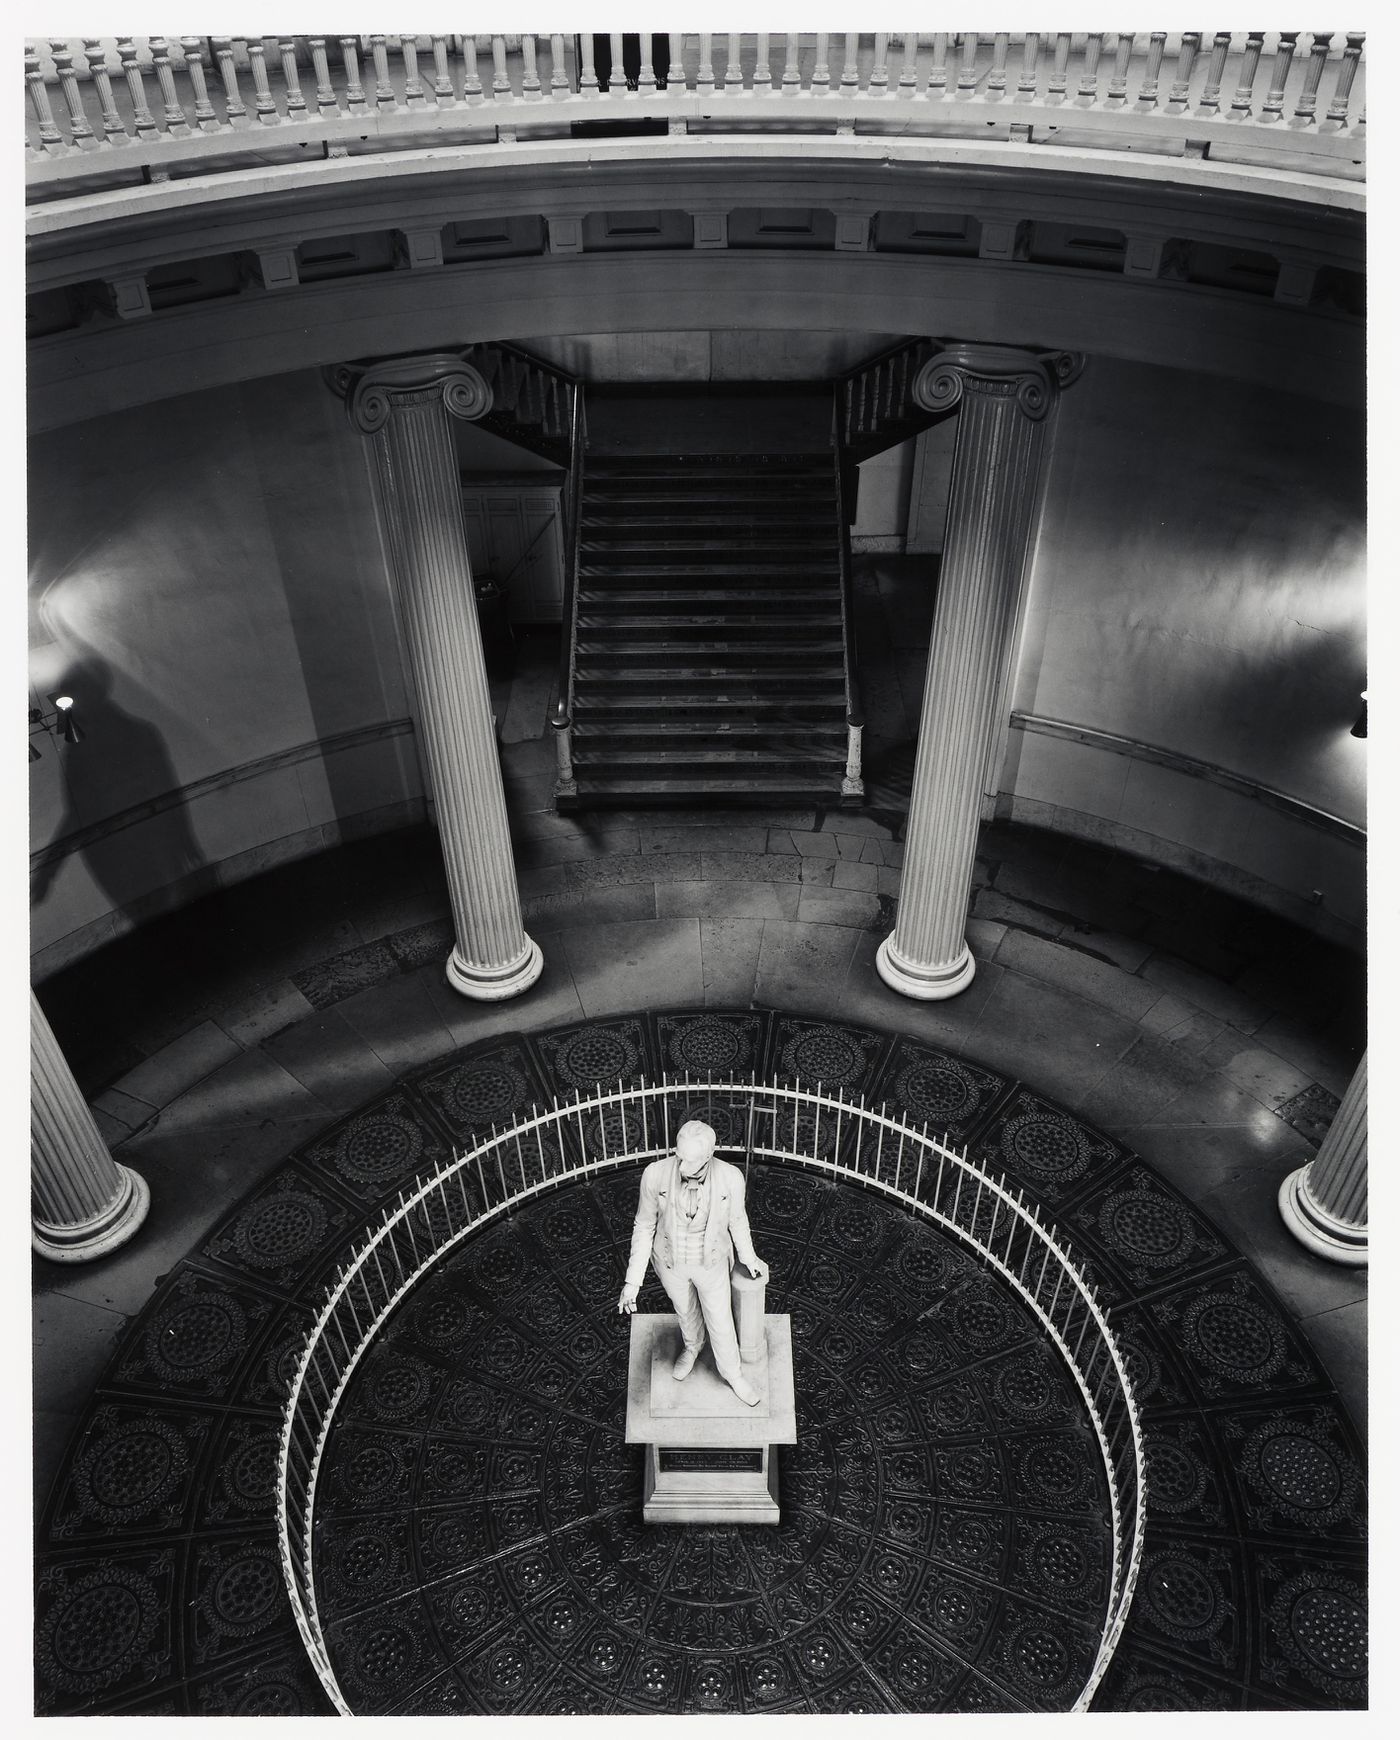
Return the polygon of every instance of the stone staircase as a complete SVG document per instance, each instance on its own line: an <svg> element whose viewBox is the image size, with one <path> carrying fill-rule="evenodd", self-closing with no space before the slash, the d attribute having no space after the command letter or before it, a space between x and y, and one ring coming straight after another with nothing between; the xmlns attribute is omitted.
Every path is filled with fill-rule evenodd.
<svg viewBox="0 0 1400 1740"><path fill-rule="evenodd" d="M842 575L843 537L835 456L830 449L779 455L752 452L640 455L587 451L582 465L572 686L572 750L576 792L559 798L559 808L721 801L726 804L839 801L846 762L848 678Z"/></svg>

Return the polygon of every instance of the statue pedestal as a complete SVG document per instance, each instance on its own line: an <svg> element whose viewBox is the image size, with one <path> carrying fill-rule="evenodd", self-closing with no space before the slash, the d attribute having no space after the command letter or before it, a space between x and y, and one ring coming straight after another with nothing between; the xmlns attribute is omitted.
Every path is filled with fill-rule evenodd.
<svg viewBox="0 0 1400 1740"><path fill-rule="evenodd" d="M790 1316L770 1313L763 1318L763 1339L757 1354L742 1356L743 1372L763 1398L753 1407L746 1406L717 1374L708 1344L690 1375L679 1384L670 1373L683 1345L674 1313L633 1315L631 1330L626 1441L646 1445L643 1515L644 1522L696 1523L735 1522L777 1524L780 1515L777 1497L777 1446L797 1442Z"/></svg>

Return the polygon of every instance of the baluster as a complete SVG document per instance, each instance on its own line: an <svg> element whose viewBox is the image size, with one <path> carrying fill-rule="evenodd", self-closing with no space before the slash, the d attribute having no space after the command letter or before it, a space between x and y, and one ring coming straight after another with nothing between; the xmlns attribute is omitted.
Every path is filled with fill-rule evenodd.
<svg viewBox="0 0 1400 1740"><path fill-rule="evenodd" d="M367 98L361 83L359 52L359 39L355 36L340 36L339 41L347 84L347 110L352 115L364 115L368 110Z"/></svg>
<svg viewBox="0 0 1400 1740"><path fill-rule="evenodd" d="M843 53L842 72L839 89L842 96L855 95L859 87L859 33L846 31L843 35Z"/></svg>
<svg viewBox="0 0 1400 1740"><path fill-rule="evenodd" d="M434 64L433 90L438 108L453 108L456 103L456 94L450 67L450 56L448 40L445 35L432 35L431 41Z"/></svg>
<svg viewBox="0 0 1400 1740"><path fill-rule="evenodd" d="M1096 104L1098 97L1098 69L1105 33L1089 33L1086 38L1083 66L1075 100L1076 106L1089 107Z"/></svg>
<svg viewBox="0 0 1400 1740"><path fill-rule="evenodd" d="M798 32L789 32L784 35L785 55L781 84L782 94L786 96L796 95L800 89L799 44L800 38Z"/></svg>
<svg viewBox="0 0 1400 1740"><path fill-rule="evenodd" d="M700 45L699 64L697 76L697 90L702 93L713 93L716 88L713 60L713 33L703 32L700 36Z"/></svg>
<svg viewBox="0 0 1400 1740"><path fill-rule="evenodd" d="M770 33L760 31L756 36L756 57L752 85L754 92L771 93L772 85L770 58Z"/></svg>
<svg viewBox="0 0 1400 1740"><path fill-rule="evenodd" d="M667 74L667 85L674 88L678 93L684 94L686 87L686 77L683 56L683 35L678 32L670 32L671 56Z"/></svg>
<svg viewBox="0 0 1400 1740"><path fill-rule="evenodd" d="M1166 32L1152 32L1150 36L1146 67L1135 104L1136 111L1142 113L1150 112L1158 106L1158 97L1161 68L1165 52Z"/></svg>
<svg viewBox="0 0 1400 1740"><path fill-rule="evenodd" d="M904 32L903 37L903 59L897 87L897 95L901 98L912 98L917 92L917 70L918 36L917 32Z"/></svg>
<svg viewBox="0 0 1400 1740"><path fill-rule="evenodd" d="M523 69L522 74L522 97L528 101L542 101L541 82L538 73L536 57L537 51L536 37L532 34L523 34L521 40Z"/></svg>
<svg viewBox="0 0 1400 1740"><path fill-rule="evenodd" d="M935 33L933 37L933 53L928 82L924 94L926 98L943 98L946 94L948 75L947 58L950 38L948 33Z"/></svg>
<svg viewBox="0 0 1400 1740"><path fill-rule="evenodd" d="M550 55L551 61L550 94L552 100L560 100L568 96L570 92L569 78L567 73L564 40L562 33L553 33L550 37Z"/></svg>
<svg viewBox="0 0 1400 1740"><path fill-rule="evenodd" d="M1065 101L1068 81L1068 64L1073 38L1067 33L1057 33L1053 62L1049 78L1046 102L1057 106Z"/></svg>
<svg viewBox="0 0 1400 1740"><path fill-rule="evenodd" d="M70 143L85 150L96 149L98 141L86 117L74 64L74 50L66 39L48 39L65 104L68 110Z"/></svg>
<svg viewBox="0 0 1400 1740"><path fill-rule="evenodd" d="M168 40L163 37L150 37L148 41L161 94L165 130L168 136L183 137L191 133L189 122L177 93Z"/></svg>
<svg viewBox="0 0 1400 1740"><path fill-rule="evenodd" d="M638 84L639 91L644 95L656 95L659 88L653 64L653 48L651 34L643 33L639 36L640 52L640 63Z"/></svg>
<svg viewBox="0 0 1400 1740"><path fill-rule="evenodd" d="M409 109L426 107L426 93L419 75L417 42L415 36L405 35L399 39L404 68L404 103Z"/></svg>
<svg viewBox="0 0 1400 1740"><path fill-rule="evenodd" d="M1017 85L1016 97L1018 101L1034 102L1037 93L1041 35L1028 32L1024 38L1021 73Z"/></svg>
<svg viewBox="0 0 1400 1740"><path fill-rule="evenodd" d="M40 150L50 154L61 154L65 147L65 142L54 118L47 89L44 83L40 57L36 46L26 44L25 63L26 77L32 106L38 123Z"/></svg>
<svg viewBox="0 0 1400 1740"><path fill-rule="evenodd" d="M247 50L255 88L255 111L258 121L264 125L275 125L280 119L269 83L265 61L264 43L260 39L247 39Z"/></svg>
<svg viewBox="0 0 1400 1740"><path fill-rule="evenodd" d="M1303 92L1297 101L1297 107L1289 123L1290 127L1311 127L1317 118L1317 95L1318 85L1322 84L1322 71L1327 61L1327 52L1332 46L1332 33L1319 33L1313 30L1313 46L1308 57L1308 67L1303 79Z"/></svg>
<svg viewBox="0 0 1400 1740"><path fill-rule="evenodd" d="M195 37L181 37L180 44L187 73L190 79L194 95L194 112L195 124L201 131L210 132L217 131L219 126L208 92L203 55L202 39Z"/></svg>
<svg viewBox="0 0 1400 1740"><path fill-rule="evenodd" d="M1252 112L1252 94L1262 49L1264 37L1262 32L1248 32L1238 83L1227 118L1231 122L1248 121Z"/></svg>
<svg viewBox="0 0 1400 1740"><path fill-rule="evenodd" d="M1346 44L1338 71L1337 80L1321 131L1326 132L1344 131L1347 127L1350 96L1365 38L1363 33L1347 33Z"/></svg>
<svg viewBox="0 0 1400 1740"><path fill-rule="evenodd" d="M1205 83L1197 113L1208 116L1217 116L1219 112L1219 93L1223 77L1224 68L1232 40L1232 33L1218 31L1213 39L1211 59L1208 66Z"/></svg>
<svg viewBox="0 0 1400 1740"><path fill-rule="evenodd" d="M391 81L388 62L387 38L385 34L371 34L369 39L374 70L376 88L375 103L377 111L381 113L399 108Z"/></svg>
<svg viewBox="0 0 1400 1740"><path fill-rule="evenodd" d="M870 94L878 96L888 95L888 71L887 64L889 39L889 33L875 33L874 59L869 82Z"/></svg>
<svg viewBox="0 0 1400 1740"><path fill-rule="evenodd" d="M1117 36L1113 71L1110 80L1105 106L1111 109L1119 109L1125 106L1127 97L1127 75L1135 41L1135 34L1130 32L1119 32Z"/></svg>
<svg viewBox="0 0 1400 1740"><path fill-rule="evenodd" d="M611 65L607 88L610 95L614 87L622 91L626 89L624 62L624 40L623 33L610 33L609 38Z"/></svg>
<svg viewBox="0 0 1400 1740"><path fill-rule="evenodd" d="M1006 68L1010 44L1010 33L998 33L994 35L993 52L993 63L988 78L986 96L988 101L999 101L1005 98L1007 82Z"/></svg>
<svg viewBox="0 0 1400 1740"><path fill-rule="evenodd" d="M462 48L464 63L463 98L469 104L480 103L485 99L479 74L477 58L478 51L475 36L465 35L462 40ZM591 42L591 38L584 36L584 42Z"/></svg>
<svg viewBox="0 0 1400 1740"><path fill-rule="evenodd" d="M816 32L815 58L811 86L812 94L830 95L830 74L828 57L829 47L829 32Z"/></svg>
<svg viewBox="0 0 1400 1740"><path fill-rule="evenodd" d="M296 51L295 38L281 37L278 42L286 96L286 119L295 121L308 118L307 104L299 82L299 75L296 63Z"/></svg>
<svg viewBox="0 0 1400 1740"><path fill-rule="evenodd" d="M133 37L117 38L117 49L133 104L135 132L138 140L155 138L157 134L156 124L147 106L142 74L137 64L137 51Z"/></svg>
<svg viewBox="0 0 1400 1740"><path fill-rule="evenodd" d="M978 33L963 33L961 41L961 59L958 71L955 95L957 100L969 100L975 96L977 83L976 62L980 39Z"/></svg>
<svg viewBox="0 0 1400 1740"><path fill-rule="evenodd" d="M1190 82L1196 57L1202 38L1200 33L1186 32L1182 34L1177 64L1176 74L1168 100L1168 112L1175 114L1188 112L1190 105Z"/></svg>
<svg viewBox="0 0 1400 1740"><path fill-rule="evenodd" d="M102 117L105 142L111 146L129 144L129 138L113 97L110 73L100 39L84 39L83 44L90 74L97 91Z"/></svg>
<svg viewBox="0 0 1400 1740"><path fill-rule="evenodd" d="M727 34L727 61L724 74L724 88L727 93L732 89L743 90L743 78L741 60L741 33L731 32Z"/></svg>
<svg viewBox="0 0 1400 1740"><path fill-rule="evenodd" d="M1282 120L1286 87L1299 32L1281 33L1272 71L1270 87L1260 115L1260 123L1276 123Z"/></svg>

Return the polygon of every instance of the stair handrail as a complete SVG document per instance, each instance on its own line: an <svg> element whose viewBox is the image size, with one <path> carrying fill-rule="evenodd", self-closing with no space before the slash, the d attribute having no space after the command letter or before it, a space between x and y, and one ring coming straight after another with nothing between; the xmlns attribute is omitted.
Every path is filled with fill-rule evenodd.
<svg viewBox="0 0 1400 1740"><path fill-rule="evenodd" d="M581 540L581 509L583 458L587 439L586 415L583 383L572 379L569 439L570 457L565 503L566 553L557 700L551 722L555 735L557 767L555 797L573 797L578 791L573 769L571 736L577 641L578 580Z"/></svg>
<svg viewBox="0 0 1400 1740"><path fill-rule="evenodd" d="M843 802L853 804L863 799L865 790L861 766L863 721L856 661L853 590L851 574L850 533L846 507L844 474L847 460L843 423L842 393L839 382L833 396L832 442L835 474L838 533L838 556L847 734L847 759L841 787Z"/></svg>
<svg viewBox="0 0 1400 1740"><path fill-rule="evenodd" d="M493 340L474 347L486 378L493 388L493 405L479 420L482 426L544 457L559 461L568 440L567 427L551 427L552 397L541 396L541 416L538 425L521 413L521 401L533 374L549 384L551 394L570 391L576 383L573 376L517 345ZM510 405L505 404L499 389L505 361L512 363L524 373L518 377L519 389Z"/></svg>
<svg viewBox="0 0 1400 1740"><path fill-rule="evenodd" d="M923 427L935 420L932 413L925 413L913 403L912 388L920 364L933 352L934 340L921 336L896 342L836 378L837 414L846 448L860 447L862 460L908 438L913 422Z"/></svg>

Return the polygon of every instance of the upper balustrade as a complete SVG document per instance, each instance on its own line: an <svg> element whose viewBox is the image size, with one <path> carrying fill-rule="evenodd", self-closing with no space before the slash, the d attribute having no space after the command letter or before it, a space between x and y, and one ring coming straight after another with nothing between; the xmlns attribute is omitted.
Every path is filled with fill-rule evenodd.
<svg viewBox="0 0 1400 1740"><path fill-rule="evenodd" d="M989 147L1023 163L1027 146L1047 165L1113 168L1113 154L1221 165L1275 193L1364 178L1362 33L756 33L653 35L423 35L43 39L28 42L27 192L31 202L295 163L434 148L477 148L530 138L649 134L645 150L664 155L667 138L713 133L873 135Z"/></svg>

